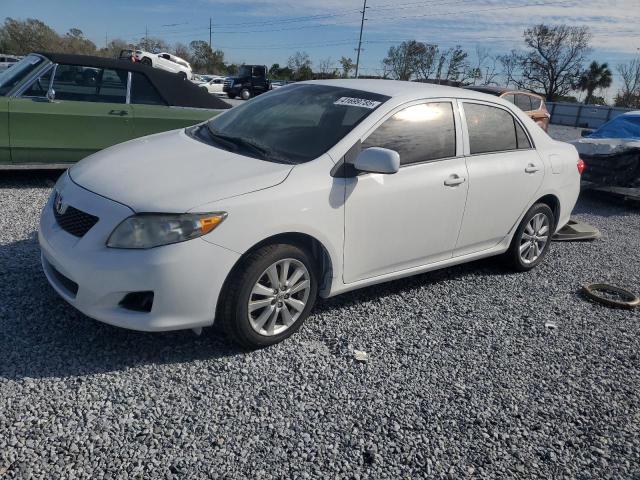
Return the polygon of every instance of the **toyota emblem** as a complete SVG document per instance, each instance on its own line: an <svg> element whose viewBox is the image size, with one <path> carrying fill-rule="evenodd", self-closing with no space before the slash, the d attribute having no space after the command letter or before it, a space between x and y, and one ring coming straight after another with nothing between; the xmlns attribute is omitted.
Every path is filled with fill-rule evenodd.
<svg viewBox="0 0 640 480"><path fill-rule="evenodd" d="M57 193L55 198L54 205L55 210L59 215L63 215L66 211L67 209L67 205L63 203L63 199L61 194Z"/></svg>

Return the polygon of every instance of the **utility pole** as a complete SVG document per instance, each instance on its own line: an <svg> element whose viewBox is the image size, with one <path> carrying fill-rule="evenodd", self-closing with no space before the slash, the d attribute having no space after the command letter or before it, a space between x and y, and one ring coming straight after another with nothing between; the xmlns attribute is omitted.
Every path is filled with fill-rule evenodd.
<svg viewBox="0 0 640 480"><path fill-rule="evenodd" d="M148 49L148 27L149 26L145 25L145 50Z"/></svg>
<svg viewBox="0 0 640 480"><path fill-rule="evenodd" d="M363 9L361 12L362 14L361 25L357 52L357 56L355 72L355 78L358 78L359 64L361 49L362 38L363 28L367 6L366 7L367 0L364 0Z"/></svg>
<svg viewBox="0 0 640 480"><path fill-rule="evenodd" d="M106 32L105 35L105 49L107 49L108 45L108 32Z"/></svg>
<svg viewBox="0 0 640 480"><path fill-rule="evenodd" d="M209 29L209 44L210 50L212 47L212 19L210 16Z"/></svg>

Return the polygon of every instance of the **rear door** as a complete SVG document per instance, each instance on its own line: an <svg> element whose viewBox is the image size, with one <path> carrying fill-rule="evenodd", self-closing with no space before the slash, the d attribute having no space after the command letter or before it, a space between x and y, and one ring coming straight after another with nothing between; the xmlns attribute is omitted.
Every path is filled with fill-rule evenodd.
<svg viewBox="0 0 640 480"><path fill-rule="evenodd" d="M96 151L132 138L133 124L130 106L126 104L127 72L123 70L92 68L76 65L58 65L55 70L53 82L50 82L52 70L35 80L22 95L10 100L10 137L12 161L19 164L40 163L64 163L75 162ZM49 85L55 91L55 100L49 101L46 96Z"/></svg>
<svg viewBox="0 0 640 480"><path fill-rule="evenodd" d="M473 101L462 102L466 131L466 162L469 178L468 194L464 216L454 256L458 256L481 251L495 246L508 234L531 203L542 182L544 175L544 164L541 160L522 124L508 109L499 105Z"/></svg>
<svg viewBox="0 0 640 480"><path fill-rule="evenodd" d="M208 119L219 113L211 110L168 106L156 89L149 81L145 75L134 71L132 75L130 100L134 118L134 135L137 137L184 127L192 125Z"/></svg>

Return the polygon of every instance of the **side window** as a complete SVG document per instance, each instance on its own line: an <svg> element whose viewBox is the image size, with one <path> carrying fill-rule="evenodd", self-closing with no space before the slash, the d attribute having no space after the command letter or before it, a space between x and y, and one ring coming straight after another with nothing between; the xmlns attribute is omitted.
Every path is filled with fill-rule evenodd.
<svg viewBox="0 0 640 480"><path fill-rule="evenodd" d="M397 151L402 165L415 163L444 158L454 157L456 153L456 141L453 108L451 102L436 102L410 106L396 113L376 129L363 143L363 148L376 147L382 147Z"/></svg>
<svg viewBox="0 0 640 480"><path fill-rule="evenodd" d="M158 105L166 106L166 102L162 98L155 88L144 74L137 72L132 72L131 99L131 104Z"/></svg>
<svg viewBox="0 0 640 480"><path fill-rule="evenodd" d="M464 109L469 136L470 154L478 154L512 150L530 148L531 146L525 133L520 125L510 113L503 109L486 105L469 103L464 102Z"/></svg>
<svg viewBox="0 0 640 480"><path fill-rule="evenodd" d="M515 103L517 107L526 112L531 110L531 103L530 98L528 95L520 94L516 94L515 97Z"/></svg>
<svg viewBox="0 0 640 480"><path fill-rule="evenodd" d="M540 98L531 96L530 98L531 100L531 106L532 110L537 110L541 107L542 101L542 99Z"/></svg>
<svg viewBox="0 0 640 480"><path fill-rule="evenodd" d="M507 94L501 97L501 98L514 104L515 104L515 98L514 94Z"/></svg>
<svg viewBox="0 0 640 480"><path fill-rule="evenodd" d="M45 97L47 93L53 69L50 70L33 81L31 85L22 93L21 97Z"/></svg>
<svg viewBox="0 0 640 480"><path fill-rule="evenodd" d="M516 131L517 149L527 149L531 148L531 144L528 138L523 129L518 122L514 118L514 122Z"/></svg>
<svg viewBox="0 0 640 480"><path fill-rule="evenodd" d="M53 84L57 100L112 103L126 103L127 72L123 70L117 70L105 69L74 65L64 65L60 64L57 68Z"/></svg>

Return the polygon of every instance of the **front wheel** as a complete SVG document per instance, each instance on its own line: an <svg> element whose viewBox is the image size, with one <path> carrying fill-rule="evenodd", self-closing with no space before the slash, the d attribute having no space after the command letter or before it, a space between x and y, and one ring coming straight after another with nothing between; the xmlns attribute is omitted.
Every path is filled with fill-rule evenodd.
<svg viewBox="0 0 640 480"><path fill-rule="evenodd" d="M152 66L152 61L151 59L147 57L143 57L140 63L144 65L151 66Z"/></svg>
<svg viewBox="0 0 640 480"><path fill-rule="evenodd" d="M249 100L251 97L252 96L250 91L247 89L243 89L240 93L241 98L244 100Z"/></svg>
<svg viewBox="0 0 640 480"><path fill-rule="evenodd" d="M539 203L532 206L526 214L517 229L512 240L509 250L505 253L505 259L510 266L517 271L527 271L532 269L542 262L549 249L555 223L555 216L547 204Z"/></svg>
<svg viewBox="0 0 640 480"><path fill-rule="evenodd" d="M223 293L223 303L219 313L223 328L234 341L247 348L260 348L275 344L287 338L299 329L313 307L317 294L317 273L313 259L306 251L294 245L277 244L266 246L248 255L233 272Z"/></svg>

